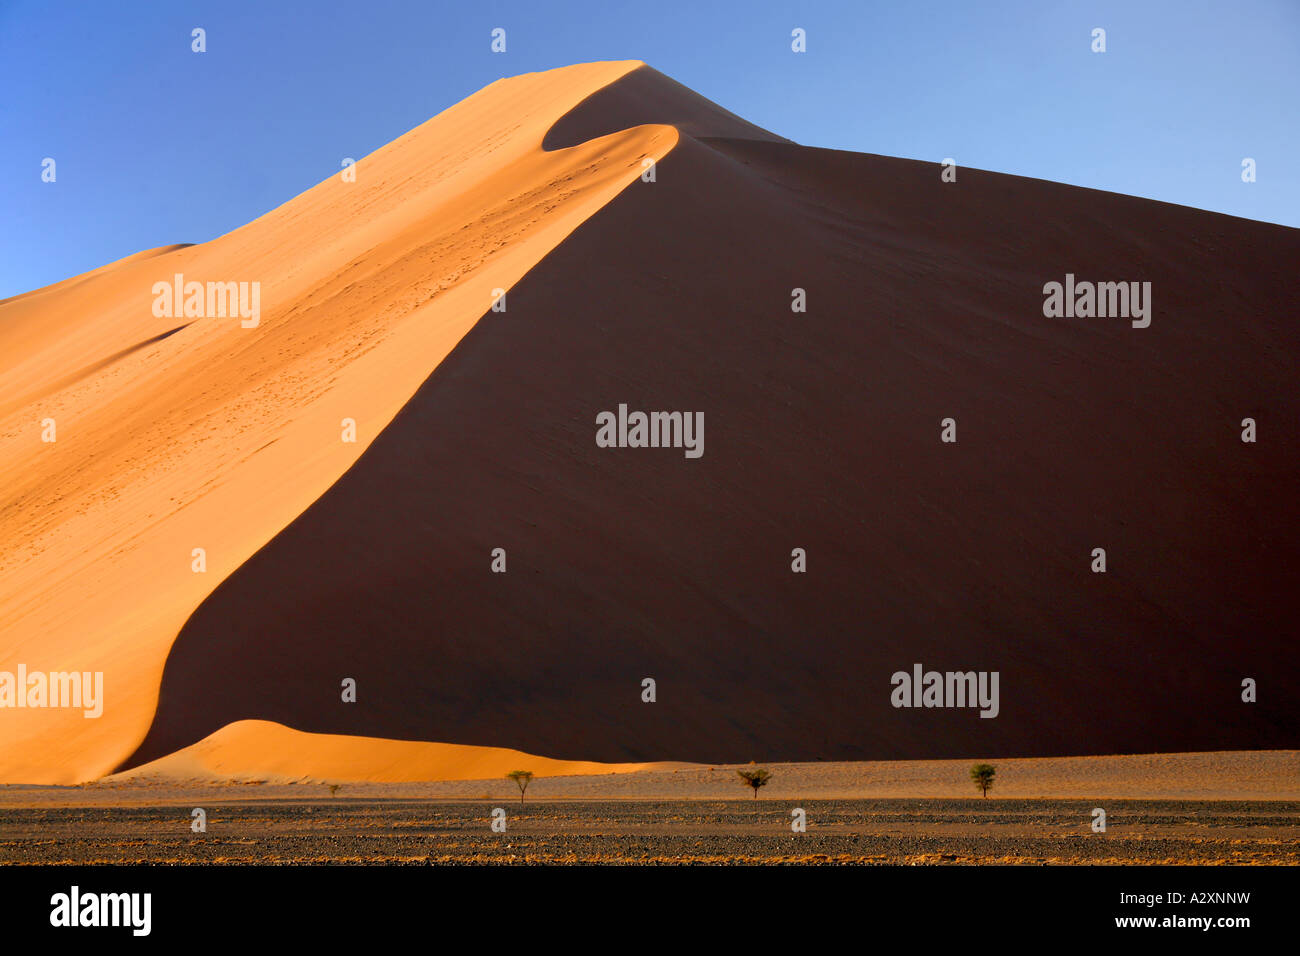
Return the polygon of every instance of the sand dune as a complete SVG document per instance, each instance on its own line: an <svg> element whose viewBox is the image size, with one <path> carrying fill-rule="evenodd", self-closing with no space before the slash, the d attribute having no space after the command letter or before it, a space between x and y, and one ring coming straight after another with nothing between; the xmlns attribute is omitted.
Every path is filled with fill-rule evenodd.
<svg viewBox="0 0 1300 956"><path fill-rule="evenodd" d="M354 765L390 781L503 769L472 748L503 748L578 762L938 758L1294 748L1300 739L1294 567L1300 559L1294 297L1300 231L1150 201L972 170L942 184L937 165L800 147L755 127L636 62L575 67L496 83L359 163L356 185L330 180L246 227L210 243L138 258L0 305L1 515L0 665L105 671L113 709L97 722L55 712L6 712L0 781L64 782L138 766L212 738L226 767L281 768L285 736L257 720L316 735L333 768ZM264 281L260 328L205 317L183 328L149 314L149 284L172 275ZM890 674L912 666L1001 672L1001 714L890 707ZM1153 322L1044 318L1042 284L1065 277L1152 282ZM596 447L595 416L618 406L705 413L706 452ZM486 313L493 287L509 288L507 311ZM357 704L338 702L342 676L358 680ZM191 548L208 548L208 573L190 573ZM1239 700L1242 677L1260 681L1258 704ZM1244 416L1260 421L1259 443L1239 441ZM357 444L337 440L343 417L359 422ZM41 444L39 421L58 420L59 442ZM1107 574L1089 572L1092 548L1107 548ZM794 547L808 549L808 574L790 573ZM637 182L643 157L657 158L655 183ZM940 443L940 419L952 416L959 442ZM507 574L488 571L495 547L509 553ZM791 313L791 289L807 290L808 312ZM659 681L655 704L640 701L642 678Z"/></svg>
<svg viewBox="0 0 1300 956"><path fill-rule="evenodd" d="M115 780L231 781L252 780L273 783L320 781L403 782L417 780L502 780L511 770L529 770L543 777L574 775L628 773L673 765L636 763L620 764L556 760L502 748L361 738L299 732L272 722L251 720L232 723L194 745L111 778Z"/></svg>

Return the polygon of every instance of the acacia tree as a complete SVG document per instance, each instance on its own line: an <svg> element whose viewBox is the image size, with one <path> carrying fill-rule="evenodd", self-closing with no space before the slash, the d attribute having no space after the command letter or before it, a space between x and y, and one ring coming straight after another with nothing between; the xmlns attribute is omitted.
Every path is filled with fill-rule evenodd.
<svg viewBox="0 0 1300 956"><path fill-rule="evenodd" d="M524 801L524 794L534 775L531 771L518 770L507 773L507 778L512 779L520 789L521 799L521 805Z"/></svg>
<svg viewBox="0 0 1300 956"><path fill-rule="evenodd" d="M985 798L987 798L987 792L992 787L996 769L991 765L984 762L973 766L970 771L970 776L976 788L981 790Z"/></svg>
<svg viewBox="0 0 1300 956"><path fill-rule="evenodd" d="M771 773L762 767L754 770L738 770L737 773L744 783L752 788L754 792L754 798L757 799L759 788L766 785L771 777Z"/></svg>

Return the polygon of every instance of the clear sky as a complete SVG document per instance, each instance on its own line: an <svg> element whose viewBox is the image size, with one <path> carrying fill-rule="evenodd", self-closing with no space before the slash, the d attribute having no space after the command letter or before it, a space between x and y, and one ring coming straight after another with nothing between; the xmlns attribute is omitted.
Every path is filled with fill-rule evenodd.
<svg viewBox="0 0 1300 956"><path fill-rule="evenodd" d="M41 286L153 246L208 240L265 213L339 170L342 157L360 158L497 78L584 61L639 58L736 113L801 144L940 161L1142 196L1300 227L1300 0L802 0L750 2L585 0L235 0L56 2L49 0L0 0L0 298ZM207 53L191 53L192 28L207 30ZM507 52L489 50L493 27L507 30ZM807 31L807 53L791 52L791 29ZM1242 158L1257 160L1257 182L1241 182ZM56 159L57 182L41 182L43 158ZM1107 52L1093 54L1091 33L1105 28Z"/></svg>

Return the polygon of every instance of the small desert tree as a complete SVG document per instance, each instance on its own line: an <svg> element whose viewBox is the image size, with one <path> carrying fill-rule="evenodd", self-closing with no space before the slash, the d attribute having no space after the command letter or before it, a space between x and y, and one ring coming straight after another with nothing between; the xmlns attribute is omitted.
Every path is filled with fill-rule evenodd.
<svg viewBox="0 0 1300 956"><path fill-rule="evenodd" d="M336 783L334 784L328 784L329 789L332 797L336 795L337 792L341 785Z"/></svg>
<svg viewBox="0 0 1300 956"><path fill-rule="evenodd" d="M993 785L995 769L991 764L981 763L973 766L970 771L970 776L975 786L982 791L984 797L987 798L987 792Z"/></svg>
<svg viewBox="0 0 1300 956"><path fill-rule="evenodd" d="M772 776L769 771L763 768L759 768L752 770L739 770L737 773L744 783L752 788L754 792L754 798L757 799L759 788L766 785Z"/></svg>
<svg viewBox="0 0 1300 956"><path fill-rule="evenodd" d="M530 771L517 770L509 772L506 777L514 781L519 788L521 796L521 805L524 801L524 794L529 784L535 775Z"/></svg>

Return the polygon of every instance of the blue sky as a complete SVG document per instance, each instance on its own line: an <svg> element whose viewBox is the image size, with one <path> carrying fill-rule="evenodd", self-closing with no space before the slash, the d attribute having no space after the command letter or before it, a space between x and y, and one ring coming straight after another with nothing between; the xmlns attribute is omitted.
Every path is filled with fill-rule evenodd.
<svg viewBox="0 0 1300 956"><path fill-rule="evenodd" d="M637 58L746 118L802 144L940 161L1137 195L1300 227L1300 0L1119 0L961 0L737 3L599 0L444 2L433 0L154 2L123 0L77 4L0 0L0 298L36 288L153 246L209 240L263 214L337 171L343 156L360 158L497 78L589 60ZM489 47L493 27L507 29L507 53L494 55ZM207 53L190 52L190 30L207 30ZM807 30L808 52L791 53L790 31ZM1258 182L1241 182L1242 158L1256 159ZM1107 30L1107 53L1090 51L1094 27ZM45 156L57 161L57 183L40 181Z"/></svg>

